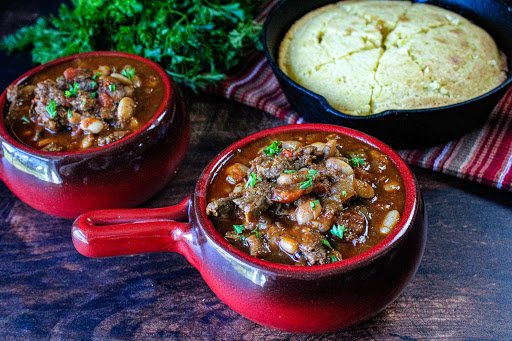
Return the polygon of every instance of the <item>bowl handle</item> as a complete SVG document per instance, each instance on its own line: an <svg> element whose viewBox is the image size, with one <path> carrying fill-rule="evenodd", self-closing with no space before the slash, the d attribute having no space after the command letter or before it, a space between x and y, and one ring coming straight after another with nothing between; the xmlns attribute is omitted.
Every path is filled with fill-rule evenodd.
<svg viewBox="0 0 512 341"><path fill-rule="evenodd" d="M188 214L190 203L190 195L181 202L175 206L153 209L113 209L92 211L79 216L74 222L72 228L72 240L77 251L86 257L105 257L152 252L166 251L183 253L182 243L186 243L185 236L189 234L191 229L191 224L188 220Z"/></svg>

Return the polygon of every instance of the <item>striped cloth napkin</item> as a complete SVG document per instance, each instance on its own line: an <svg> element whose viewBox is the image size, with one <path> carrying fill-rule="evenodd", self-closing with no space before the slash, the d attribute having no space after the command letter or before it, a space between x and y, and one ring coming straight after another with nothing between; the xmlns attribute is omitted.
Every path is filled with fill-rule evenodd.
<svg viewBox="0 0 512 341"><path fill-rule="evenodd" d="M457 140L427 149L403 150L397 151L408 164L438 171L468 180L473 181L505 190L512 191L512 88L493 111L488 120L481 129L470 133ZM299 113L295 112L287 101L275 77L263 52L258 52L252 54L239 72L227 78L218 87L206 89L209 91L267 112L290 124L297 124L305 122Z"/></svg>

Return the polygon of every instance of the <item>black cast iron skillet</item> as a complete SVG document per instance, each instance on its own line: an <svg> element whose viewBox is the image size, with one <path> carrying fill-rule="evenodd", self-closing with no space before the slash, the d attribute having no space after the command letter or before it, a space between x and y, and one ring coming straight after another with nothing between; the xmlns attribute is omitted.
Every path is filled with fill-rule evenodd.
<svg viewBox="0 0 512 341"><path fill-rule="evenodd" d="M348 127L368 133L396 148L412 148L425 147L443 143L461 136L481 125L512 84L512 78L510 71L504 83L487 93L467 101L447 106L426 109L404 110L389 110L369 116L352 116L334 109L323 96L310 91L293 81L280 70L277 63L277 57L279 46L284 36L293 23L307 13L326 4L338 2L338 0L319 0L313 1L283 0L272 11L265 22L262 35L263 45L270 64L290 104L306 121L335 124ZM412 1L432 4L459 13L487 31L495 40L499 48L507 57L508 68L512 71L512 10L505 1L497 0L428 0L426 1Z"/></svg>

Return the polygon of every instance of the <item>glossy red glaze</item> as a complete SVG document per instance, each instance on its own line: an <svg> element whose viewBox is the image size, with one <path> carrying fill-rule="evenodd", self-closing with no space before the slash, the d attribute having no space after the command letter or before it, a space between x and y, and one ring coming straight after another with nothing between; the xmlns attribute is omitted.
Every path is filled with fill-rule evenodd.
<svg viewBox="0 0 512 341"><path fill-rule="evenodd" d="M75 218L82 213L103 208L124 208L133 207L145 201L162 189L176 172L183 159L190 140L190 127L188 114L185 109L183 98L177 86L158 65L142 57L119 52L102 51L74 55L58 59L30 70L11 84L17 84L46 68L78 58L104 56L122 56L140 61L154 68L162 77L165 89L164 101L152 119L139 130L126 138L105 146L79 152L58 153L35 150L20 143L9 135L3 123L3 114L6 108L6 90L0 97L0 106L2 113L0 120L0 138L1 148L0 177L16 196L34 208L52 215L68 218Z"/></svg>
<svg viewBox="0 0 512 341"><path fill-rule="evenodd" d="M144 252L169 251L181 253L196 267L215 294L234 310L257 323L278 329L292 332L315 333L339 330L368 319L381 311L397 298L417 270L425 247L427 226L421 194L417 183L411 171L396 153L379 141L365 134L342 127L319 124L307 124L280 127L263 131L245 138L226 149L205 168L199 179L192 197L173 207L154 210L117 210L90 212L78 218L73 225L73 242L78 252L91 257L101 257ZM387 155L397 167L403 179L406 193L406 203L402 217L393 231L379 244L361 255L332 264L304 267L276 264L254 258L240 251L227 242L215 229L205 213L207 188L215 174L236 150L258 139L281 132L298 130L320 130L351 136L368 143ZM188 221L184 215L188 207L189 211Z"/></svg>

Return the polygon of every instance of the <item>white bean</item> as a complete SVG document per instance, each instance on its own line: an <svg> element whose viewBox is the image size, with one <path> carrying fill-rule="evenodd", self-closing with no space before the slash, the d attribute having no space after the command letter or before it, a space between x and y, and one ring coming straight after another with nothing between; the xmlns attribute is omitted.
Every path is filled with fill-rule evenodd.
<svg viewBox="0 0 512 341"><path fill-rule="evenodd" d="M300 225L305 224L317 218L321 214L322 208L321 204L319 202L312 205L310 202L314 200L304 200L297 208L295 212L297 223ZM314 209L311 207L314 206Z"/></svg>
<svg viewBox="0 0 512 341"><path fill-rule="evenodd" d="M81 148L83 149L87 149L91 146L95 139L93 135L87 135L82 139L81 144Z"/></svg>
<svg viewBox="0 0 512 341"><path fill-rule="evenodd" d="M110 67L105 65L100 65L96 71L95 69L95 74L99 73L102 75L100 76L105 76L109 75L111 71Z"/></svg>
<svg viewBox="0 0 512 341"><path fill-rule="evenodd" d="M133 116L133 115L135 108L135 102L129 97L123 97L119 103L117 113L117 117L119 121L126 122L130 121Z"/></svg>
<svg viewBox="0 0 512 341"><path fill-rule="evenodd" d="M81 120L81 115L75 110L74 109L71 113L71 118L68 114L68 119L69 123L74 125L79 123Z"/></svg>
<svg viewBox="0 0 512 341"><path fill-rule="evenodd" d="M283 173L278 177L276 181L278 185L284 186L291 185L296 183L298 179L296 173Z"/></svg>
<svg viewBox="0 0 512 341"><path fill-rule="evenodd" d="M400 189L401 188L400 184L394 181L390 181L390 182L384 184L383 186L384 190L389 192L391 191L395 191Z"/></svg>
<svg viewBox="0 0 512 341"><path fill-rule="evenodd" d="M282 141L281 144L282 148L288 150L294 151L295 150L301 146L302 146L302 143L298 141Z"/></svg>
<svg viewBox="0 0 512 341"><path fill-rule="evenodd" d="M366 182L355 178L354 183L354 188L358 196L362 198L369 199L373 197L374 197L374 191L372 187Z"/></svg>
<svg viewBox="0 0 512 341"><path fill-rule="evenodd" d="M118 73L112 73L110 76L114 78L120 82L124 85L129 85L130 87L133 83L132 80L131 80L127 77Z"/></svg>
<svg viewBox="0 0 512 341"><path fill-rule="evenodd" d="M103 123L99 120L94 118L88 118L82 119L80 123L80 128L84 131L92 134L96 134L100 132L104 129Z"/></svg>
<svg viewBox="0 0 512 341"><path fill-rule="evenodd" d="M397 210L393 210L389 212L388 212L384 219L383 220L380 227L380 233L384 234L388 234L395 226L398 222L400 218L400 214Z"/></svg>
<svg viewBox="0 0 512 341"><path fill-rule="evenodd" d="M317 142L310 144L315 147L320 151L324 151L323 150L325 146L325 143L321 142Z"/></svg>
<svg viewBox="0 0 512 341"><path fill-rule="evenodd" d="M352 167L347 163L339 158L331 157L326 160L326 164L325 164L328 169L333 169L337 171L341 172L346 175L352 175L354 172Z"/></svg>
<svg viewBox="0 0 512 341"><path fill-rule="evenodd" d="M139 76L135 74L132 79L134 87L137 88L141 86L141 81Z"/></svg>
<svg viewBox="0 0 512 341"><path fill-rule="evenodd" d="M125 86L124 88L126 92L126 96L129 97L133 97L134 91L134 87L132 86Z"/></svg>
<svg viewBox="0 0 512 341"><path fill-rule="evenodd" d="M290 254L295 254L298 250L299 249L297 241L289 237L283 237L280 241L279 245L281 249L282 250L287 253Z"/></svg>

